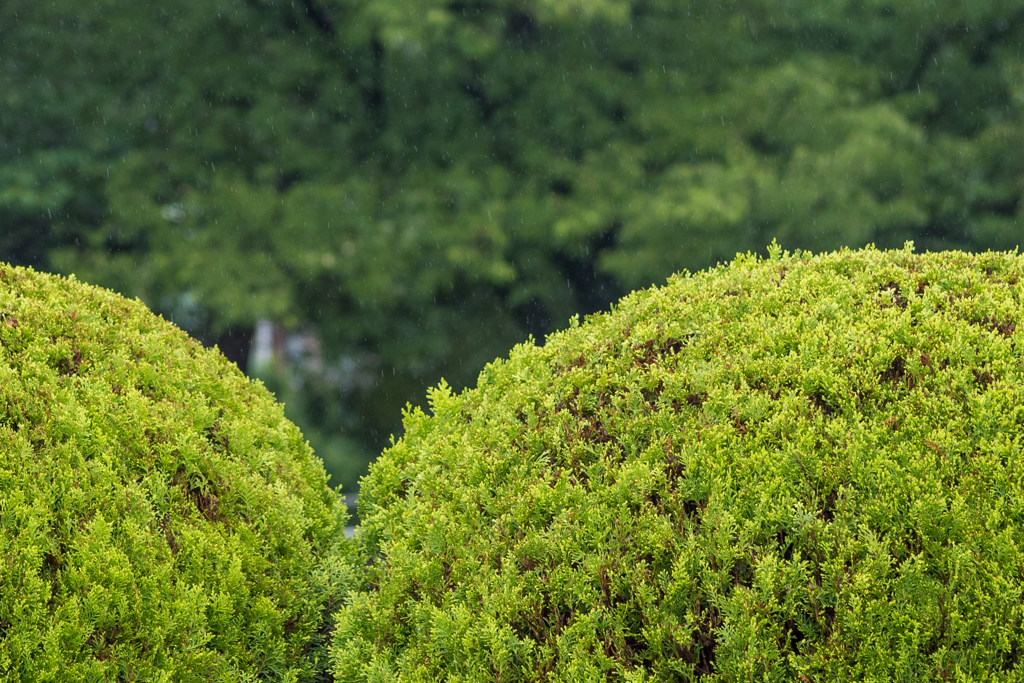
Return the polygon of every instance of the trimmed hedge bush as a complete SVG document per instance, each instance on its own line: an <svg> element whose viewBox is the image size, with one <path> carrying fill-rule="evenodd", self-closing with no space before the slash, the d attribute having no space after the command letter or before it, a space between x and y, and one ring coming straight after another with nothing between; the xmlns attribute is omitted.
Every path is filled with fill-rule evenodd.
<svg viewBox="0 0 1024 683"><path fill-rule="evenodd" d="M784 253L773 244L767 261L740 255L733 263L627 297L611 311L549 338L543 347L525 344L483 370L477 387L454 396L444 384L430 393L431 416L415 408L406 414L406 433L375 463L361 488L359 541L367 567L362 587L338 614L331 657L338 681L856 681L1019 680L1024 668L1024 454L1024 368L1021 330L1024 257L1003 253L978 254L848 251L818 256Z"/></svg>
<svg viewBox="0 0 1024 683"><path fill-rule="evenodd" d="M323 467L266 389L248 380L216 350L207 350L139 303L77 282L0 264L0 679L16 681L199 681L310 680L323 675L331 612L350 580L343 528L348 513L327 484Z"/></svg>

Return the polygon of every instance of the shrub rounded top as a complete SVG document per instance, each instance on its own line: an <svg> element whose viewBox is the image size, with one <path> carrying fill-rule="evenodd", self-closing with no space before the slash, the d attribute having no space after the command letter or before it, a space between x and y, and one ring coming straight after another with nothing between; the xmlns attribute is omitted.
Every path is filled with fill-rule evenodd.
<svg viewBox="0 0 1024 683"><path fill-rule="evenodd" d="M375 463L361 488L359 540L368 563L366 583L338 619L332 656L337 680L676 681L710 676L709 680L940 680L954 675L978 679L1024 670L1024 492L1024 381L1020 325L1024 259L1019 255L850 251L821 255L783 253L773 246L766 261L748 255L705 273L675 276L663 287L633 294L608 312L550 337L543 347L525 344L483 370L476 388L454 396L444 385L430 393L432 416L413 409L406 415L406 434Z"/></svg>
<svg viewBox="0 0 1024 683"><path fill-rule="evenodd" d="M216 350L208 350L137 302L74 281L0 264L0 673L19 680L303 680L322 668L324 620L345 573L342 559L345 510L329 487L321 464L265 388L248 380Z"/></svg>

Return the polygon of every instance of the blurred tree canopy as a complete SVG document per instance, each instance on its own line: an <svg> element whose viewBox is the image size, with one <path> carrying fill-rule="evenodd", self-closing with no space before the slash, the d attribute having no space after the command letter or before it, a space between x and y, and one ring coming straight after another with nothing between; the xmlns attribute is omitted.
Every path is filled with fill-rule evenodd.
<svg viewBox="0 0 1024 683"><path fill-rule="evenodd" d="M349 491L369 458L400 428L400 408L444 375L456 388L473 380L481 366L531 334L539 340L574 314L598 311L626 292L779 240L786 248L891 247L913 238L918 249L1012 249L1019 243L1024 185L1024 6L1017 0L938 3L933 0L274 0L180 0L168 3L7 0L0 10L0 259L64 273L132 295L243 362L256 319L315 329L329 359L357 359L361 378L339 387L312 376L286 396L296 419Z"/></svg>

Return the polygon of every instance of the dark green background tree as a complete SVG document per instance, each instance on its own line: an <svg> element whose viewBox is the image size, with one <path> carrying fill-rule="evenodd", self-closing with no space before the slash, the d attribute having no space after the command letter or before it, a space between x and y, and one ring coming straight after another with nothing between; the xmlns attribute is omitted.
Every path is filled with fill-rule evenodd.
<svg viewBox="0 0 1024 683"><path fill-rule="evenodd" d="M779 241L788 248L892 247L912 238L919 249L1014 249L1019 242L1024 184L1024 7L1010 0L947 4L928 1L506 0L471 2L420 0L186 0L160 5L113 0L7 0L0 10L0 259L63 273L139 298L245 366L251 331L258 318L314 331L329 363L345 361L353 372L305 372L299 381L267 376L341 485L352 491L367 462L400 426L400 408L444 376L455 388L470 383L484 364L531 334L539 341L574 314L600 310L628 291Z"/></svg>

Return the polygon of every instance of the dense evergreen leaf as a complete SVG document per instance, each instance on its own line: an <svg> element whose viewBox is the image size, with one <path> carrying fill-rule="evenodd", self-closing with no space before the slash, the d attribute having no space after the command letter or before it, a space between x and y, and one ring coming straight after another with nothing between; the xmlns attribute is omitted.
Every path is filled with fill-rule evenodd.
<svg viewBox="0 0 1024 683"><path fill-rule="evenodd" d="M550 336L544 348L525 343L484 369L475 388L456 393L443 383L429 393L431 411L407 410L406 433L373 464L361 490L358 541L366 563L361 588L339 613L331 652L337 681L856 681L1019 680L1024 666L1024 376L1021 341L1023 257L1014 253L913 253L909 245L902 251L785 252L773 245L768 259L741 254L732 263L626 297L612 310Z"/></svg>
<svg viewBox="0 0 1024 683"><path fill-rule="evenodd" d="M82 283L0 264L0 679L14 681L310 681L324 677L331 617L354 578L343 528L348 515L299 430L284 418L281 406L257 383L247 379L217 351L207 349L136 302Z"/></svg>

